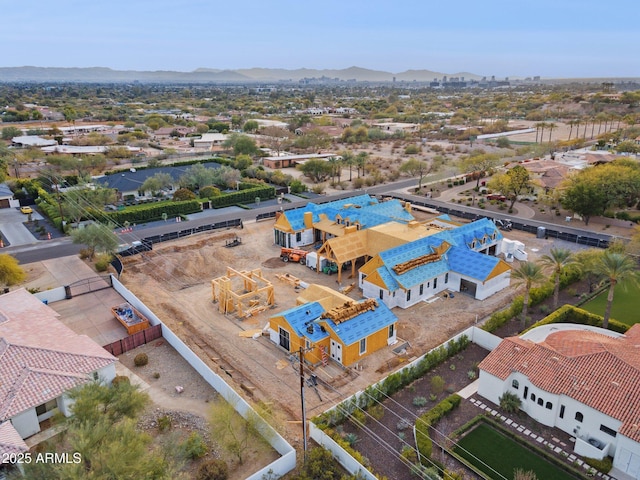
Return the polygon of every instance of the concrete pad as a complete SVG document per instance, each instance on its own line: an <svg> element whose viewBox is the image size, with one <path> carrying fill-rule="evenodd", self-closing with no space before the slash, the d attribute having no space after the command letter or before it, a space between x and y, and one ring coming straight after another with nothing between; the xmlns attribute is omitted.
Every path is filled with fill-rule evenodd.
<svg viewBox="0 0 640 480"><path fill-rule="evenodd" d="M477 392L477 389L479 384L479 380L476 380L470 384L459 391L457 392L462 398L467 399Z"/></svg>

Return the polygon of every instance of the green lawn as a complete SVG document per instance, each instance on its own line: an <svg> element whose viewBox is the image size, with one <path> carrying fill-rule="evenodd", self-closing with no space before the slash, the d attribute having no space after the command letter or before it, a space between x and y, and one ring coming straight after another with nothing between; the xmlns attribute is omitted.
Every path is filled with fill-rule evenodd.
<svg viewBox="0 0 640 480"><path fill-rule="evenodd" d="M519 468L526 471L533 470L539 479L570 480L575 480L575 477L557 467L515 441L507 437L486 423L482 422L454 446L454 451L491 477L497 479L506 478L513 479L515 469Z"/></svg>
<svg viewBox="0 0 640 480"><path fill-rule="evenodd" d="M615 288L611 314L611 318L615 319L628 325L632 325L636 323L640 323L640 308L638 308L638 299L640 296L640 286L635 286L631 284L624 286L624 284L618 284ZM580 307L581 308L595 314L602 316L605 311L608 289L596 297Z"/></svg>

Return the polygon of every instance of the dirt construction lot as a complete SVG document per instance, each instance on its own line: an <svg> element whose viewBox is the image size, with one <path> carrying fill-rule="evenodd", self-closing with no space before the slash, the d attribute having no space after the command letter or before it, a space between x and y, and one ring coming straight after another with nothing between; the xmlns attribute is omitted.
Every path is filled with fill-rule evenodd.
<svg viewBox="0 0 640 480"><path fill-rule="evenodd" d="M212 368L248 399L277 405L283 414L284 433L294 444L300 440L300 426L295 421L301 419L299 374L294 360L265 336L243 337L240 333L264 328L272 314L295 306L300 289L278 279L275 275L288 273L306 282L339 288L336 275L317 274L303 265L283 262L278 258L280 250L273 242L272 221L245 224L244 229L209 233L155 246L153 251L126 259L122 282L143 301ZM317 393L307 390L306 400L307 416L316 415L335 403L372 383L404 363L418 356L510 302L515 293L514 289L506 289L482 303L464 295L417 305L407 310L395 309L394 313L399 317L398 335L402 342L409 342L407 350L396 355L389 347L366 358L357 369L342 370L334 365L319 368L314 372L327 384L319 387ZM241 320L232 314L225 315L218 312L219 305L212 301L211 280L226 274L228 266L238 270L261 269L264 277L273 283L275 290L275 307ZM525 242L530 256L543 253L552 245L552 240L537 239L531 235L520 232L509 232L507 237ZM243 240L240 246L225 249L225 243L237 236ZM348 296L359 300L361 294L356 287ZM353 282L347 273L343 278L343 287Z"/></svg>

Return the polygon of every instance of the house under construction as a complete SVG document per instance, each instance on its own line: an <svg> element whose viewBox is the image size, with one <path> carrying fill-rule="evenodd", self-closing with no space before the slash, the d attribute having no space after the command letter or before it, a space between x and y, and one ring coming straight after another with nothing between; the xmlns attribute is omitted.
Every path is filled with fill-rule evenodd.
<svg viewBox="0 0 640 480"><path fill-rule="evenodd" d="M226 275L212 280L212 299L214 303L218 303L219 312L225 314L234 313L241 318L246 318L261 312L274 305L274 287L267 279L263 277L260 269L238 271L228 266Z"/></svg>

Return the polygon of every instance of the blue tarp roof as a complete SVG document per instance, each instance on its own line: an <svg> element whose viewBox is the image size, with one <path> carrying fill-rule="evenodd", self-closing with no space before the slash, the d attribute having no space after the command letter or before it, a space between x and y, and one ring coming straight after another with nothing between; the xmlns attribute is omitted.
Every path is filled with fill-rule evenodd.
<svg viewBox="0 0 640 480"><path fill-rule="evenodd" d="M313 302L298 306L283 312L281 314L289 324L295 331L298 336L308 338L311 342L316 342L325 338L329 335L326 331L322 332L319 325L311 323L319 319L321 315L326 310L317 302ZM313 334L307 331L307 325L314 325Z"/></svg>
<svg viewBox="0 0 640 480"><path fill-rule="evenodd" d="M331 328L345 345L349 345L362 339L397 321L396 317L387 306L380 302L375 310L364 312L355 317L337 325L329 319L322 319ZM319 302L312 302L295 307L280 313L295 331L298 336L304 337L315 343L329 336L328 332L322 330L320 324L315 322L325 311ZM310 324L314 327L311 334L307 329Z"/></svg>
<svg viewBox="0 0 640 480"><path fill-rule="evenodd" d="M331 220L335 221L338 215L352 224L357 222L364 229L392 221L407 222L414 220L413 216L403 208L403 203L396 199L380 203L374 198L367 194L341 200L320 204L309 203L305 207L287 211L283 213L294 231L305 230L304 219L305 212L312 212L312 222L318 222L321 214L325 214Z"/></svg>
<svg viewBox="0 0 640 480"><path fill-rule="evenodd" d="M498 258L476 252L470 248L470 244L475 240L477 249L483 245L478 242L486 236L490 237L496 232L496 240L502 239L502 235L494 224L489 219L482 219L450 230L446 230L394 248L380 253L384 266L377 268L378 272L390 291L396 290L401 286L407 289L426 282L449 271L453 271L478 280L483 281L488 277L499 262ZM434 252L434 248L440 246L444 240L451 245L438 262L433 262L411 269L400 276L393 271L394 266Z"/></svg>
<svg viewBox="0 0 640 480"><path fill-rule="evenodd" d="M374 310L366 311L355 317L344 322L337 324L330 320L326 320L327 324L336 334L345 345L350 345L396 322L397 318L385 304L378 302L378 307Z"/></svg>

